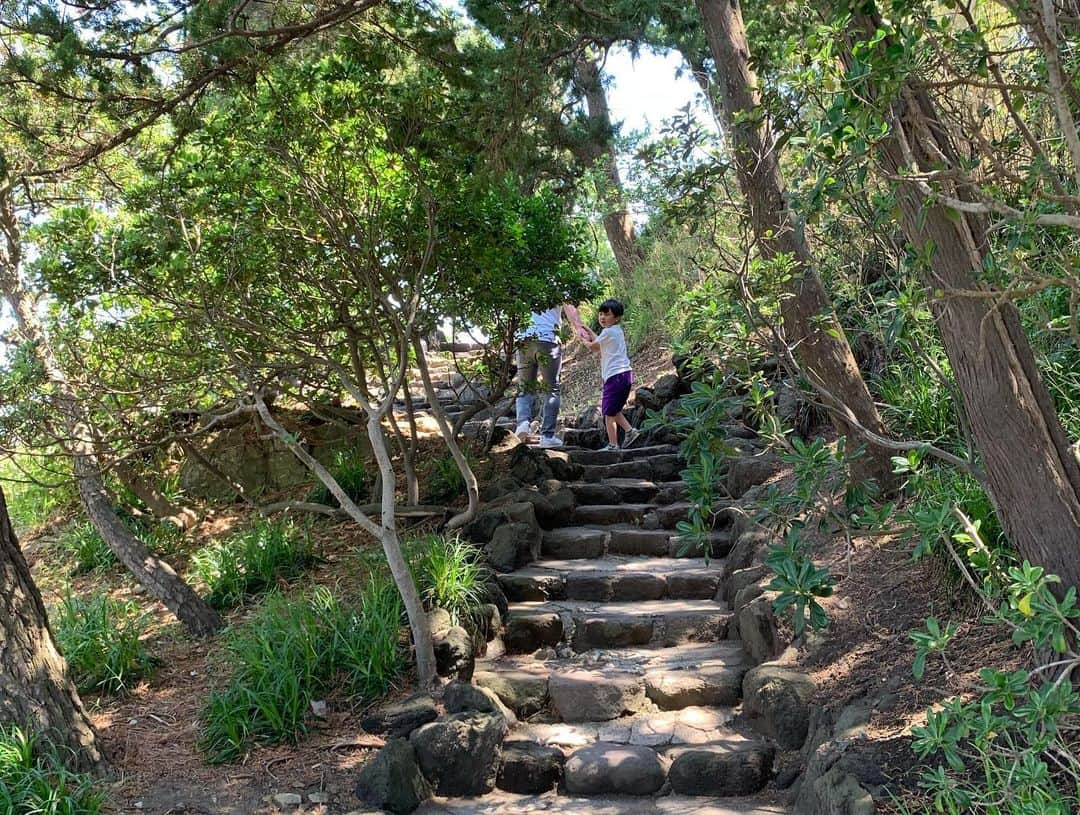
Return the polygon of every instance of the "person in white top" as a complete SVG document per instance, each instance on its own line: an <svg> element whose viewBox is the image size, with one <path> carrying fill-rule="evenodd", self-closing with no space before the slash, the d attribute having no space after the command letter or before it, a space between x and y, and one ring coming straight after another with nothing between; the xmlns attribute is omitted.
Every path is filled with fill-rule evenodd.
<svg viewBox="0 0 1080 815"><path fill-rule="evenodd" d="M561 317L563 311L575 327L580 326L580 319L574 305L566 304L562 306L532 313L529 326L519 334L520 343L516 358L522 390L516 400L517 435L524 440L530 436L533 413L534 392L539 377L543 382L543 392L547 393L543 405L540 438L540 448L562 447L563 441L555 433L561 400Z"/></svg>
<svg viewBox="0 0 1080 815"><path fill-rule="evenodd" d="M602 329L599 336L583 325L579 327L579 335L584 344L594 350L599 350L601 357L601 374L603 382L601 407L609 443L605 449L618 451L618 428L625 432L623 448L630 447L637 439L641 432L631 426L622 411L629 397L633 381L633 377L624 334L619 324L625 311L623 304L613 299L608 299L599 306L598 317Z"/></svg>

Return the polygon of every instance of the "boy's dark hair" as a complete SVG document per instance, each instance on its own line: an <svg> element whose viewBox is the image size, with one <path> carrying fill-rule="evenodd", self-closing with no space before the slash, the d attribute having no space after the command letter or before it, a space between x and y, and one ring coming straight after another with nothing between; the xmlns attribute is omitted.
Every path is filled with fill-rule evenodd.
<svg viewBox="0 0 1080 815"><path fill-rule="evenodd" d="M620 318L623 316L625 310L623 304L617 300L613 299L606 299L598 308L598 312L604 312L613 314L615 317Z"/></svg>

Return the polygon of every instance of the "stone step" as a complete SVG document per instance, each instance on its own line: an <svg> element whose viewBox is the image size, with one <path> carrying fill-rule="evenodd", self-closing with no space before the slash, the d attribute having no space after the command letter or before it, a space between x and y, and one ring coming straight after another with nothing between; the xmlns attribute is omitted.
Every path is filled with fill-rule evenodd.
<svg viewBox="0 0 1080 815"><path fill-rule="evenodd" d="M678 447L673 445L657 445L645 447L636 447L611 451L605 450L594 450L578 448L571 448L567 450L573 462L586 465L608 465L651 458L655 456L678 455Z"/></svg>
<svg viewBox="0 0 1080 815"><path fill-rule="evenodd" d="M681 558L682 557L702 557L707 544L710 558L722 558L730 551L732 544L729 532L725 530L710 532L702 543L690 545L687 538L669 528L647 529L630 525L607 526L606 551L610 554Z"/></svg>
<svg viewBox="0 0 1080 815"><path fill-rule="evenodd" d="M612 796L585 797L565 795L552 796L548 793L528 795L497 791L481 798L465 799L430 799L415 810L416 815L525 815L531 813L586 815L786 815L790 810L775 802L745 798L735 798L668 795L651 798Z"/></svg>
<svg viewBox="0 0 1080 815"><path fill-rule="evenodd" d="M582 526L587 525L632 524L640 523L658 508L651 504L615 503L617 504L598 504L577 506L568 520L570 525Z"/></svg>
<svg viewBox="0 0 1080 815"><path fill-rule="evenodd" d="M583 465L582 470L582 479L587 482L600 482L610 478L633 478L647 480L653 479L653 469L648 460L634 460L630 461L598 465Z"/></svg>
<svg viewBox="0 0 1080 815"><path fill-rule="evenodd" d="M654 600L663 598L690 599L712 599L716 593L724 560L683 559L611 556L595 559L542 560L511 573L498 575L498 579L509 601L514 602L561 599L606 601L617 600Z"/></svg>
<svg viewBox="0 0 1080 815"><path fill-rule="evenodd" d="M515 603L510 605L506 627L506 647L510 653L530 653L542 647L568 641L576 653L598 648L615 648L650 645L671 645L694 641L714 641L721 636L731 616L726 603L710 600L665 600L632 602L556 601Z"/></svg>
<svg viewBox="0 0 1080 815"><path fill-rule="evenodd" d="M507 706L523 717L531 716L541 709L553 707L549 687L550 677L583 670L599 672L601 676L612 674L639 677L646 699L660 711L672 711L692 707L731 707L740 701L743 676L748 668L741 643L732 640L708 643L688 643L666 648L627 648L599 650L565 659L540 660L532 656L508 656L476 662L475 683L493 690Z"/></svg>
<svg viewBox="0 0 1080 815"><path fill-rule="evenodd" d="M602 557L607 549L608 533L605 529L586 527L563 527L544 532L541 549L542 554L545 558L558 559L592 559Z"/></svg>
<svg viewBox="0 0 1080 815"><path fill-rule="evenodd" d="M681 482L657 483L647 479L633 478L610 478L595 482L578 482L569 485L580 505L591 504L612 504L620 502L647 503L654 501L661 492L667 488L673 495Z"/></svg>

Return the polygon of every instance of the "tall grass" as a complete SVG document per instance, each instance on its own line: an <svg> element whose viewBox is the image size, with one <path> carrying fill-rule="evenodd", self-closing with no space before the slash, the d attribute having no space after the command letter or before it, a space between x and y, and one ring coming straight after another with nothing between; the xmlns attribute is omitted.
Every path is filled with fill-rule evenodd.
<svg viewBox="0 0 1080 815"><path fill-rule="evenodd" d="M104 570L117 563L117 557L90 522L82 521L69 526L62 534L59 541L59 549L73 561L70 573L73 576Z"/></svg>
<svg viewBox="0 0 1080 815"><path fill-rule="evenodd" d="M0 475L11 520L17 535L21 536L46 522L57 512L73 503L76 499L75 488L70 475L70 465L66 458L47 455L30 455L20 454L0 460Z"/></svg>
<svg viewBox="0 0 1080 815"><path fill-rule="evenodd" d="M464 479L456 463L450 454L446 453L433 461L431 470L426 481L427 495L428 500L435 503L448 503L465 494L466 488Z"/></svg>
<svg viewBox="0 0 1080 815"><path fill-rule="evenodd" d="M37 737L19 727L0 724L0 813L7 815L97 815L103 811L105 796L99 783L89 775L72 773L65 769L62 759L55 750L40 744Z"/></svg>
<svg viewBox="0 0 1080 815"><path fill-rule="evenodd" d="M471 627L473 611L486 600L491 573L476 548L459 537L434 534L413 539L409 544L411 569L426 608L440 607L449 612L455 624Z"/></svg>
<svg viewBox="0 0 1080 815"><path fill-rule="evenodd" d="M370 463L360 448L351 448L335 452L332 464L328 469L333 477L352 501L361 504L368 500L371 488ZM313 488L307 499L312 502L331 506L337 506L338 502L321 482Z"/></svg>
<svg viewBox="0 0 1080 815"><path fill-rule="evenodd" d="M114 600L104 595L83 599L69 593L61 605L55 609L52 620L57 641L66 660L73 679L80 690L110 693L124 692L152 671L156 663L142 642L148 620L135 603Z"/></svg>
<svg viewBox="0 0 1080 815"><path fill-rule="evenodd" d="M208 602L216 608L226 608L238 605L248 598L275 586L278 582L296 579L310 566L314 559L310 535L292 522L262 519L226 539L207 546L193 557L193 569L198 577L209 589Z"/></svg>
<svg viewBox="0 0 1080 815"><path fill-rule="evenodd" d="M368 702L388 692L407 667L402 637L403 608L395 586L383 577L372 578L354 607L344 603L323 587L307 598L290 600L277 593L268 596L253 620L229 633L225 642L234 675L226 688L212 695L203 713L204 730L199 744L211 762L219 763L236 759L254 744L295 743L307 731L311 702L342 688L358 702Z"/></svg>

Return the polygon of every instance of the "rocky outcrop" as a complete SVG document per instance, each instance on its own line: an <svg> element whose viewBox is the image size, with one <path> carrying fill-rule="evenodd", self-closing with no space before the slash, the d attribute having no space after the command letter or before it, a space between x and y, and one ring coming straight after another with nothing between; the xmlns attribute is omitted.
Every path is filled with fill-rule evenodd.
<svg viewBox="0 0 1080 815"><path fill-rule="evenodd" d="M440 796L472 796L485 794L494 789L500 763L502 741L508 725L501 715L467 712L422 726L411 734L410 739L421 770Z"/></svg>
<svg viewBox="0 0 1080 815"><path fill-rule="evenodd" d="M805 744L808 731L810 714L810 700L814 691L814 683L807 675L776 664L766 663L750 670L743 679L743 710L757 730L770 737L784 750L798 750Z"/></svg>
<svg viewBox="0 0 1080 815"><path fill-rule="evenodd" d="M421 772L413 749L409 742L401 738L392 738L360 771L355 790L356 795L363 803L397 815L405 815L414 811L421 803L432 795L432 788Z"/></svg>

